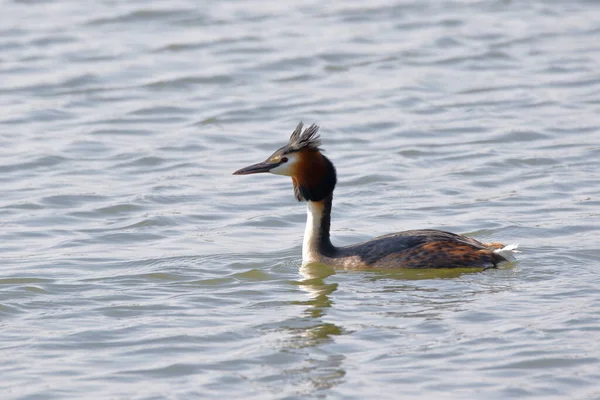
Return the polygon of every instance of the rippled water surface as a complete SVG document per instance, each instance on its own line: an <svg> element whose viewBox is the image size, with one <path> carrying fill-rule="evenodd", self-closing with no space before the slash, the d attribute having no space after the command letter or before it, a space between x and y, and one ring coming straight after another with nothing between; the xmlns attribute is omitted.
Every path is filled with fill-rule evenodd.
<svg viewBox="0 0 600 400"><path fill-rule="evenodd" d="M0 30L0 389L2 399L186 399L195 398L286 399L459 399L600 399L600 250L600 4L593 1L403 1L341 2L147 1L3 0ZM333 209L333 240L341 246L403 229L437 228L471 235L481 240L522 243L518 262L490 271L337 271L317 264L300 270L305 207L294 200L289 179L277 176L230 176L234 170L263 159L284 143L299 120L320 123L326 153L337 166L339 180Z"/></svg>

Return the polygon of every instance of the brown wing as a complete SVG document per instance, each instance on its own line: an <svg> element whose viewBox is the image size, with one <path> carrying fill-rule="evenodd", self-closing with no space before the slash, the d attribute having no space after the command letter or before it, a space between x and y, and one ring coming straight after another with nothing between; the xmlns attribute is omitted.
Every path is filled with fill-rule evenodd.
<svg viewBox="0 0 600 400"><path fill-rule="evenodd" d="M395 268L431 268L494 267L505 259L492 251L502 246L498 243L484 244L472 238L438 230L409 230L379 237L369 241L346 247L337 248L330 258L335 264L335 259L349 259L349 264L368 267ZM344 260L343 265L348 264Z"/></svg>
<svg viewBox="0 0 600 400"><path fill-rule="evenodd" d="M418 245L400 252L390 254L383 258L377 261L375 266L398 268L457 268L480 267L494 267L504 259L493 252L493 248L482 248L468 243L456 241L433 241Z"/></svg>

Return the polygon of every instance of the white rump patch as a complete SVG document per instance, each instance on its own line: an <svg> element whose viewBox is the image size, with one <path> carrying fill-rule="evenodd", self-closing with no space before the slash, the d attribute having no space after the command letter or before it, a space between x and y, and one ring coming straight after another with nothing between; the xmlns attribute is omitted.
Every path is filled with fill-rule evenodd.
<svg viewBox="0 0 600 400"><path fill-rule="evenodd" d="M515 244L508 245L500 249L497 249L493 251L495 253L501 256L507 260L510 261L516 261L516 259L514 255L514 253L520 253L517 249L519 245L518 243L513 243Z"/></svg>

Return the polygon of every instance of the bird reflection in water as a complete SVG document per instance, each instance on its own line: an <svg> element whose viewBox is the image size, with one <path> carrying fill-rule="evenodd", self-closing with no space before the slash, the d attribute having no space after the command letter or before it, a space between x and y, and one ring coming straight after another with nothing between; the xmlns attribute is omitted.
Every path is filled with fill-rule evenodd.
<svg viewBox="0 0 600 400"><path fill-rule="evenodd" d="M309 295L309 300L294 302L294 304L306 306L301 324L289 330L294 333L290 348L303 348L303 355L308 350L308 356L306 360L310 366L293 371L285 371L298 376L303 376L313 389L319 391L332 388L342 383L346 373L344 366L346 356L327 347L328 343L333 342L335 336L343 335L347 332L338 325L323 321L328 309L334 305L330 295L338 289L338 283L326 283L325 279L337 272L334 268L318 263L311 263L301 266L300 273L303 279L293 282Z"/></svg>
<svg viewBox="0 0 600 400"><path fill-rule="evenodd" d="M315 263L304 264L300 269L300 273L303 279L296 282L299 288L309 294L310 299L294 303L308 306L305 310L305 316L309 318L311 322L311 327L307 329L306 335L310 342L318 342L329 339L329 335L339 335L343 334L343 330L335 324L325 323L319 319L326 314L326 310L331 307L333 303L330 297L331 294L337 290L338 283L326 283L324 279L336 273L334 268L323 264ZM314 322L315 318L318 322L315 326ZM306 344L313 345L317 343L314 343Z"/></svg>
<svg viewBox="0 0 600 400"><path fill-rule="evenodd" d="M351 332L331 322L326 322L328 310L336 305L331 295L338 289L338 283L328 283L327 279L339 271L332 267L318 263L309 263L302 266L299 271L303 278L293 283L309 295L307 300L294 302L294 304L304 306L304 316L288 331L293 334L288 349L303 349L302 355L307 356L306 361L310 366L295 370L287 370L286 373L294 374L301 381L308 382L313 389L318 391L330 389L344 382L346 374L346 364L347 355L339 342L334 348L326 345L335 341L335 337ZM480 272L481 269L450 269L448 270L386 270L370 271L367 279L374 282L380 280L388 282L397 282L400 286L393 290L415 292L415 286L408 283L412 281L438 279L455 279L463 275ZM402 317L417 317L426 318L433 314L435 318L441 309L456 307L464 302L457 303L453 297L449 298L444 291L421 289L427 292L427 297L417 296L415 304L405 304L407 309ZM398 310L394 309L386 312L389 317Z"/></svg>

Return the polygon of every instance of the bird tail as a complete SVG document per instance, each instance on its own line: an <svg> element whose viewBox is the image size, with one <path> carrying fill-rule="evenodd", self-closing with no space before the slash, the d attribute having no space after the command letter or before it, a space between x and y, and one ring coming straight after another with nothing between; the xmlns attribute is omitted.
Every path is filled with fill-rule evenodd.
<svg viewBox="0 0 600 400"><path fill-rule="evenodd" d="M519 245L518 243L514 243L495 250L493 252L499 255L508 261L516 261L514 254L520 252L517 249Z"/></svg>

